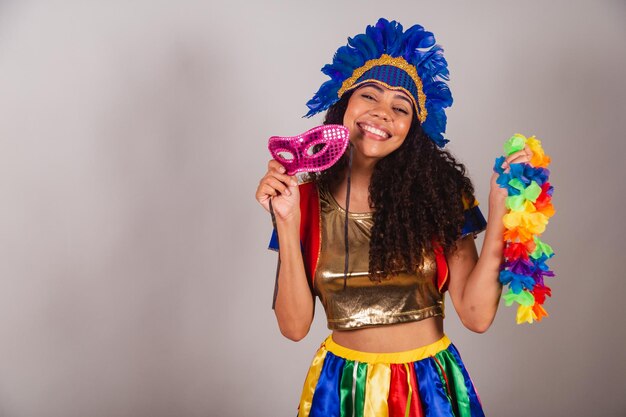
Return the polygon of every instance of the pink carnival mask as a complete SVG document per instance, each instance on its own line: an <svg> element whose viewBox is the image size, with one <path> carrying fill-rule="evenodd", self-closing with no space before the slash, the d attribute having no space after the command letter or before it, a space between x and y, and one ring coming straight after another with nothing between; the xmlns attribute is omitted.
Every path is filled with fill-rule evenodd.
<svg viewBox="0 0 626 417"><path fill-rule="evenodd" d="M348 146L349 140L349 130L343 125L322 125L311 129L300 135L291 137L284 137L274 136L269 139L268 147L273 157L284 166L288 175L293 175L299 172L315 172L325 170L337 162Z"/></svg>

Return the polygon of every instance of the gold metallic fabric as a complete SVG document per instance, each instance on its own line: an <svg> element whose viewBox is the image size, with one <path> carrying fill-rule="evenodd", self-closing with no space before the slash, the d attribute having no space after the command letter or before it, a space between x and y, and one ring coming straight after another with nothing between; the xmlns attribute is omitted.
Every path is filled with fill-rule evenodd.
<svg viewBox="0 0 626 417"><path fill-rule="evenodd" d="M344 265L345 257L344 234L345 211L338 204L330 192L323 187L319 187L320 205L320 252L314 279L314 288L324 307L327 316L328 328L332 330L344 330L422 320L434 316L444 316L444 303L443 296L436 287L436 265L434 253L424 253L424 261L416 273L403 273L378 281L369 279L369 245L373 220L372 213L349 213L348 226L349 252L349 261L347 285L344 290Z"/></svg>

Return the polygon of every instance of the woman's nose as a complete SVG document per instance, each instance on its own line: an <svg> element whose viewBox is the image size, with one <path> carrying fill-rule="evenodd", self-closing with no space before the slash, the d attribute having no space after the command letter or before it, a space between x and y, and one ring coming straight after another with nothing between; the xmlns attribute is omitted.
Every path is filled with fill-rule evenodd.
<svg viewBox="0 0 626 417"><path fill-rule="evenodd" d="M371 113L372 115L386 121L390 120L389 119L389 113L387 109L386 109L381 105L380 105L373 109L372 109Z"/></svg>

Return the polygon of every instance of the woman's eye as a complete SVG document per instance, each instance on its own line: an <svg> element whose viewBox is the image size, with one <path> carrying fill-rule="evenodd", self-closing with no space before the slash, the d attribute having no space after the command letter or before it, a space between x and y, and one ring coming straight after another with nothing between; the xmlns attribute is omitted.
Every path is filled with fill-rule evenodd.
<svg viewBox="0 0 626 417"><path fill-rule="evenodd" d="M408 111L404 110L406 109L400 108L395 108L395 110L402 113L406 115L407 113L408 115Z"/></svg>
<svg viewBox="0 0 626 417"><path fill-rule="evenodd" d="M363 96L364 98L373 100L374 99L373 96L372 96L368 94L362 94L362 98Z"/></svg>

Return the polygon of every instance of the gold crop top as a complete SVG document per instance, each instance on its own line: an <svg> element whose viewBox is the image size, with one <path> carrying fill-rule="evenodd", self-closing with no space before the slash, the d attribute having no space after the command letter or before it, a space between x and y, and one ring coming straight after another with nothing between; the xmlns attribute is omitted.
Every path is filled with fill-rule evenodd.
<svg viewBox="0 0 626 417"><path fill-rule="evenodd" d="M320 251L314 279L314 288L324 307L327 316L328 328L332 330L344 330L422 320L434 316L444 316L444 298L436 286L436 265L434 253L424 256L424 261L416 273L403 273L381 281L369 280L369 245L373 220L371 213L349 213L348 226L349 248L349 260L347 285L344 290L344 264L345 260L344 231L345 211L338 204L330 192L320 186L319 190L320 210Z"/></svg>

